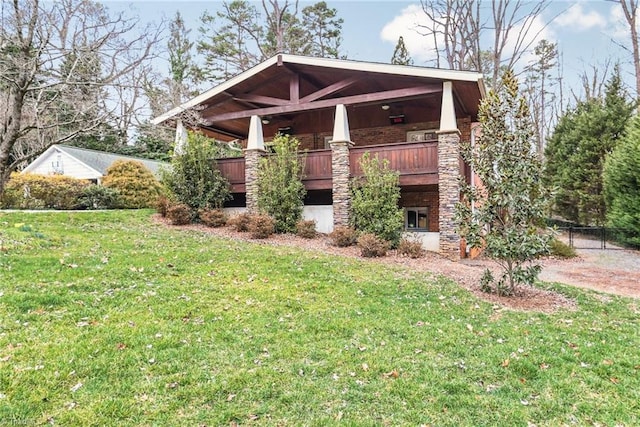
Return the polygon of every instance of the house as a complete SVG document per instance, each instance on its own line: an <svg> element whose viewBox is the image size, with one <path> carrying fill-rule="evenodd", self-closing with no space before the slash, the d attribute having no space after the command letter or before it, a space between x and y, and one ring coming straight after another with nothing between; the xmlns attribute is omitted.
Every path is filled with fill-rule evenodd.
<svg viewBox="0 0 640 427"><path fill-rule="evenodd" d="M218 167L231 183L234 200L230 206L243 207L250 211L257 208L256 181L258 160L265 152L265 143L278 132L291 134L300 140L302 149L307 150L304 182L308 193L305 202L305 217L317 220L319 231L329 231L335 226L348 224L350 203L349 178L361 174L358 161L366 151L385 159L400 173L401 205L405 212L405 230L418 233L426 249L438 251L455 258L459 257L461 243L453 222L454 206L459 200L459 178L471 179L470 169L462 162L459 153L460 142L472 140L472 124L477 121L479 104L484 94L484 84L480 73L279 54L232 78L153 120L154 125L164 123L175 127L177 141L184 139L186 126L181 119L186 110L198 110L202 120L197 129L218 140L241 142L245 157L218 160Z"/></svg>
<svg viewBox="0 0 640 427"><path fill-rule="evenodd" d="M62 175L80 179L86 179L98 184L106 174L109 167L117 160L131 161L137 161L141 163L159 179L161 167L168 167L168 163L134 157L64 145L53 145L22 170L22 173L31 173L45 175Z"/></svg>

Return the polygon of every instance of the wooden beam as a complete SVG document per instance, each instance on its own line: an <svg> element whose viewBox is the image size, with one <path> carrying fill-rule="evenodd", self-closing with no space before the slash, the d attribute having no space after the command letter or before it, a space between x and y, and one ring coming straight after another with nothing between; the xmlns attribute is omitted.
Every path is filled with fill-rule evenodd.
<svg viewBox="0 0 640 427"><path fill-rule="evenodd" d="M306 111L327 108L335 106L339 104L351 105L376 103L382 101L393 101L410 99L442 91L442 85L433 84L431 85L424 85L406 88L342 97L303 103L269 107L220 114L207 117L204 117L206 124L210 124L223 121L245 118L255 115L261 116L266 115L273 115Z"/></svg>
<svg viewBox="0 0 640 427"><path fill-rule="evenodd" d="M314 101L339 91L354 84L359 79L355 77L351 77L340 81L333 84L310 94L300 99L301 103Z"/></svg>
<svg viewBox="0 0 640 427"><path fill-rule="evenodd" d="M300 84L299 75L295 74L291 76L289 84L289 91L290 93L289 98L291 102L296 104L299 102L300 94Z"/></svg>
<svg viewBox="0 0 640 427"><path fill-rule="evenodd" d="M247 102L253 104L261 104L265 105L274 106L286 105L291 102L288 100L277 98L265 96L248 94L244 94L233 98L234 100L242 102Z"/></svg>

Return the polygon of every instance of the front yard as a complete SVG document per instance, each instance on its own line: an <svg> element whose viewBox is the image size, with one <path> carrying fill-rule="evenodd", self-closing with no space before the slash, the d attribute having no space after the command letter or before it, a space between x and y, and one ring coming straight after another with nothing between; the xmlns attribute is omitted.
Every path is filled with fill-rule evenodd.
<svg viewBox="0 0 640 427"><path fill-rule="evenodd" d="M349 259L283 246L274 246L228 240L197 231L169 229L152 221L149 210L75 213L0 214L0 424L39 425L323 425L340 423L347 425L640 425L640 308L636 300L619 297L600 298L598 294L559 285L552 287L577 302L577 310L560 310L550 314L506 310L501 305L484 302L449 279L374 262Z"/></svg>

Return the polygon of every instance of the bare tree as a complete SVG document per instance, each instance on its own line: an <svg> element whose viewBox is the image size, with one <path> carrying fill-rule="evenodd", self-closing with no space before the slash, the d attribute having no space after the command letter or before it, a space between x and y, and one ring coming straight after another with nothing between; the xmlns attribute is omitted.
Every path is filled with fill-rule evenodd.
<svg viewBox="0 0 640 427"><path fill-rule="evenodd" d="M638 8L640 3L636 0L609 0L621 5L625 18L629 27L631 41L635 75L636 91L636 96L640 99L640 49L638 35Z"/></svg>
<svg viewBox="0 0 640 427"><path fill-rule="evenodd" d="M62 0L54 2L35 0L14 0L10 3L3 0L2 22L0 35L0 194L9 175L18 165L35 157L53 144L66 142L81 134L89 132L116 115L119 107L117 92L136 84L128 80L130 74L151 58L154 46L158 40L161 28L142 28L139 35L133 30L140 26L138 20L125 18L122 14L110 15L102 5L89 0ZM86 58L88 52L95 56L99 70L89 80L80 58ZM97 98L77 96L89 88L96 89Z"/></svg>
<svg viewBox="0 0 640 427"><path fill-rule="evenodd" d="M422 34L433 37L437 56L437 66L441 66L441 57L451 69L473 69L483 73L492 87L496 88L499 84L501 71L513 68L532 47L544 26L536 29L536 21L549 4L548 0L533 2L522 0L493 0L486 8L480 0L459 1L455 0L421 0L422 8L431 23L427 26L422 26ZM492 46L482 49L481 44L488 31Z"/></svg>

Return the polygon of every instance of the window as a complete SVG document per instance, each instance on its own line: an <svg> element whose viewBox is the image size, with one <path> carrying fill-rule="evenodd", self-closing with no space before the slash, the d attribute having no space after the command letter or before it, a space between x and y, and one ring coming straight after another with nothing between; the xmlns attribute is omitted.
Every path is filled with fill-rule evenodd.
<svg viewBox="0 0 640 427"><path fill-rule="evenodd" d="M428 207L406 207L405 210L405 230L410 231L428 231Z"/></svg>
<svg viewBox="0 0 640 427"><path fill-rule="evenodd" d="M431 129L432 130L427 130L411 131L407 132L407 142L414 142L433 141L437 141L438 137L437 134L437 130Z"/></svg>

